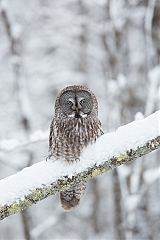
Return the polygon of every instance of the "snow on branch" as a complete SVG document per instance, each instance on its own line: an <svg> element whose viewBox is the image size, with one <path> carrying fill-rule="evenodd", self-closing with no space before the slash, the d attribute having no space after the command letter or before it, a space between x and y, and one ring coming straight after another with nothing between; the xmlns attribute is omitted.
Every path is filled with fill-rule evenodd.
<svg viewBox="0 0 160 240"><path fill-rule="evenodd" d="M4 219L10 215L17 213L26 208L49 196L65 190L81 181L86 181L120 165L136 159L156 149L160 148L160 111L159 111L142 120L135 121L119 128L116 132L105 134L99 138L96 143L87 147L81 155L80 161L70 164L64 161L56 161L52 160L39 162L30 167L26 168L14 175L8 177L0 181L0 219Z"/></svg>

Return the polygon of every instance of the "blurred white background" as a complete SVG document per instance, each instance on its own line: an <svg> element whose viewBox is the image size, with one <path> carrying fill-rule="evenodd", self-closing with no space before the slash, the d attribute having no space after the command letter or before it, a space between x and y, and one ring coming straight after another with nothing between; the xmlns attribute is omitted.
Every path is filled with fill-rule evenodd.
<svg viewBox="0 0 160 240"><path fill-rule="evenodd" d="M160 67L159 63L160 45L160 0L58 0L4 0L0 0L0 175L1 179L17 172L27 166L45 159L48 153L48 139L47 132L54 113L54 103L57 93L65 86L75 84L87 84L96 95L99 102L99 115L105 132L113 131L119 126L151 114L160 108ZM82 200L79 208L71 212L64 212L59 203L58 196L51 197L26 210L19 214L10 217L0 222L0 240L33 240L38 239L57 240L78 239L136 240L160 240L160 181L158 177L150 185L144 176L151 178L160 166L160 152L158 151L90 181L85 195ZM36 143L30 143L31 135L36 139ZM146 174L150 169L152 174Z"/></svg>

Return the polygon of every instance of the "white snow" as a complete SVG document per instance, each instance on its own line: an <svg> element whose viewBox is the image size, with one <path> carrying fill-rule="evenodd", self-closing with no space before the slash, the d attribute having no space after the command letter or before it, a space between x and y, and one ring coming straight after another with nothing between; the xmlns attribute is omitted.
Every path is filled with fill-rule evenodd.
<svg viewBox="0 0 160 240"><path fill-rule="evenodd" d="M135 120L140 120L144 119L144 117L143 113L139 112L138 111L135 115Z"/></svg>
<svg viewBox="0 0 160 240"><path fill-rule="evenodd" d="M40 188L45 185L49 185L54 182L58 179L62 179L66 175L71 177L77 173L79 173L94 165L94 164L99 165L111 158L125 152L127 150L131 149L135 149L139 146L143 146L146 142L160 135L160 111L158 111L143 120L134 121L129 124L123 126L119 128L116 132L105 134L97 140L96 144L88 146L84 151L81 156L80 161L70 164L64 161L43 161L33 165L33 166L26 168L14 175L8 177L0 181L0 190L1 194L0 199L0 205L10 204L21 199L26 195L36 188Z"/></svg>

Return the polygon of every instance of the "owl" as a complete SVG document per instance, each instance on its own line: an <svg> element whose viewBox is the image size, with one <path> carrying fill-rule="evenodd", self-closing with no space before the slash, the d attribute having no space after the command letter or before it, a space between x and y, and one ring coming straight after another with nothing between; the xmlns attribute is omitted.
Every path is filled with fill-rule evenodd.
<svg viewBox="0 0 160 240"><path fill-rule="evenodd" d="M63 89L57 97L55 104L55 114L50 127L49 146L49 150L50 156L57 160L63 160L68 162L72 164L73 162L78 160L82 151L87 145L95 142L103 133L101 126L100 120L98 118L98 105L97 100L94 94L85 86L77 85L72 85L74 86L69 86ZM70 210L75 207L79 205L80 199L84 191L86 186L86 182L82 182L67 190L60 193L60 199L62 207L66 210Z"/></svg>

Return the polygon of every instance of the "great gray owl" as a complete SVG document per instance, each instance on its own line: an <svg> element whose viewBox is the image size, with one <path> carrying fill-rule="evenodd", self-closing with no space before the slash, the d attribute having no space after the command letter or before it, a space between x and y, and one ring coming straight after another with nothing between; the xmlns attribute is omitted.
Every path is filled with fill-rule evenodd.
<svg viewBox="0 0 160 240"><path fill-rule="evenodd" d="M101 124L98 118L98 105L97 100L95 96L87 87L79 85L75 85L73 86L69 86L63 89L58 96L55 103L55 114L50 127L49 146L50 157L51 156L58 160L64 160L70 162L76 161L80 156L82 149L90 143L94 143L98 137L100 137L103 133L101 128ZM65 210L69 210L79 205L80 198L85 189L86 183L82 182L66 191L60 193L60 198L62 206Z"/></svg>

